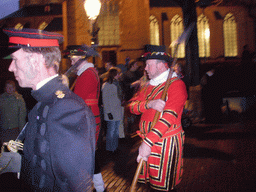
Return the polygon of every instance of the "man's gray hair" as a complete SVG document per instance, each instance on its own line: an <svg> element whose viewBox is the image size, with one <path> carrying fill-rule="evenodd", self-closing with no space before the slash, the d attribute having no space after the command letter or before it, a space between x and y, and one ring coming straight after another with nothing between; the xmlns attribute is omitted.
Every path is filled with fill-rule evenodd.
<svg viewBox="0 0 256 192"><path fill-rule="evenodd" d="M42 54L45 60L45 64L47 68L53 67L55 70L57 74L59 70L59 66L61 61L61 52L59 48L60 47L45 47L41 48L39 47L37 48L22 48L25 52L32 53L37 53Z"/></svg>
<svg viewBox="0 0 256 192"><path fill-rule="evenodd" d="M158 64L159 63L167 63L167 61L158 59L156 59L156 63Z"/></svg>

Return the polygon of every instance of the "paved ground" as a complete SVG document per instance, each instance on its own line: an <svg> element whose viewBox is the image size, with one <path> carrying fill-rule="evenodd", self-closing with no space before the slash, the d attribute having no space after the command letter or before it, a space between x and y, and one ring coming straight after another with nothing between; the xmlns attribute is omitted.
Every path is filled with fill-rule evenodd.
<svg viewBox="0 0 256 192"><path fill-rule="evenodd" d="M253 119L233 119L233 122L215 125L205 124L199 124L191 126L186 132L186 137L184 149L184 173L183 180L177 188L179 192L251 192L256 191L255 187L256 175L256 169L255 165L256 159L256 142L255 138L256 134L256 121ZM109 191L128 191L137 166L134 162L137 154L137 149L139 145L139 138L133 138L133 140L128 140L120 142L120 152L116 156L105 159L102 171L103 177ZM149 191L148 186L139 184L137 187L137 191Z"/></svg>
<svg viewBox="0 0 256 192"><path fill-rule="evenodd" d="M256 169L255 165L256 157L256 151L255 130L256 126L255 121L245 121L247 122L242 122L220 125L200 125L192 127L187 132L184 153L185 157L184 172L184 176L182 181L178 188L180 192L194 192L198 191L207 192L205 191L214 192L246 192L244 191L251 192L256 191L255 187Z"/></svg>
<svg viewBox="0 0 256 192"><path fill-rule="evenodd" d="M256 121L253 118L245 120L240 120L236 122L214 125L199 124L191 126L186 132L186 137L184 151L184 173L183 180L177 188L179 192L254 192L256 181L256 169L255 165L256 159L256 142L255 138L256 134ZM140 140L138 137L131 139L127 139L120 141L119 153L112 155L107 154L104 150L104 143L102 150L102 170L103 178L107 187L107 192L118 191L128 191L134 175L137 165L135 161ZM0 191L19 191L15 178L12 175L4 174L0 176ZM149 191L149 187L145 185L137 184L137 191Z"/></svg>

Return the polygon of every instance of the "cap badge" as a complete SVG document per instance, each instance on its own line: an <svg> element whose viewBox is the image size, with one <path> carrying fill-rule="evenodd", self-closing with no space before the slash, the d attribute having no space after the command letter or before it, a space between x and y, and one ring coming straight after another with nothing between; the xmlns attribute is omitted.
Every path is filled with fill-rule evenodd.
<svg viewBox="0 0 256 192"><path fill-rule="evenodd" d="M63 93L64 92L59 90L55 92L55 94L57 97L57 98L61 99L65 97L65 94Z"/></svg>

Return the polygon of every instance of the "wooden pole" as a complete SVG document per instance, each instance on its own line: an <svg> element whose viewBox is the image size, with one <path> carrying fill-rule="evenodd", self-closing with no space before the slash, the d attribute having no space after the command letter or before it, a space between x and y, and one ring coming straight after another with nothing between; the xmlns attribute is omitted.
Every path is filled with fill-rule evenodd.
<svg viewBox="0 0 256 192"><path fill-rule="evenodd" d="M132 184L130 188L130 192L135 192L136 184L138 180L139 174L143 165L143 159L141 159L137 167L134 178L133 179ZM171 81L172 73L173 75L173 71L171 68L166 82L161 98L163 100L165 100L166 95ZM161 113L158 111L156 111L152 124L151 128L153 128L155 125L157 121L158 120ZM172 63L172 67L174 64L177 60L178 59L174 59Z"/></svg>
<svg viewBox="0 0 256 192"><path fill-rule="evenodd" d="M195 24L196 23L191 23L190 25L183 33L179 38L177 44L175 45L175 49L173 59L169 73L167 79L163 92L161 98L164 101L169 87L170 85L173 72L173 71L172 67L176 64L177 60L177 54L179 46L184 40L185 44L185 47L187 42L187 41L190 36L192 30ZM143 163L143 159L141 159L137 167L135 175L133 179L132 184L130 188L130 192L135 192L136 184L138 180L139 174L141 170ZM150 128L150 129L154 127L159 118L160 114L160 112L158 111L156 111L152 124L152 125Z"/></svg>

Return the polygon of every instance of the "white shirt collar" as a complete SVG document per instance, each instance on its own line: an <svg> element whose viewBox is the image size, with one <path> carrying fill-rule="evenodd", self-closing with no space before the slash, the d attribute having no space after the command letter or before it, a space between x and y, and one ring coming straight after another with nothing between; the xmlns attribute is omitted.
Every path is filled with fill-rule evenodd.
<svg viewBox="0 0 256 192"><path fill-rule="evenodd" d="M150 80L149 83L151 85L156 86L160 84L165 82L167 80L170 69L167 70L155 78ZM171 78L177 77L176 71L175 73L174 71Z"/></svg>
<svg viewBox="0 0 256 192"><path fill-rule="evenodd" d="M46 84L48 82L58 76L58 74L55 75L50 77L43 80L36 85L36 90L40 89L40 88Z"/></svg>
<svg viewBox="0 0 256 192"><path fill-rule="evenodd" d="M90 63L85 63L87 64L82 64L82 67L77 71L77 75L79 76L86 70L91 67L94 67L94 64Z"/></svg>

